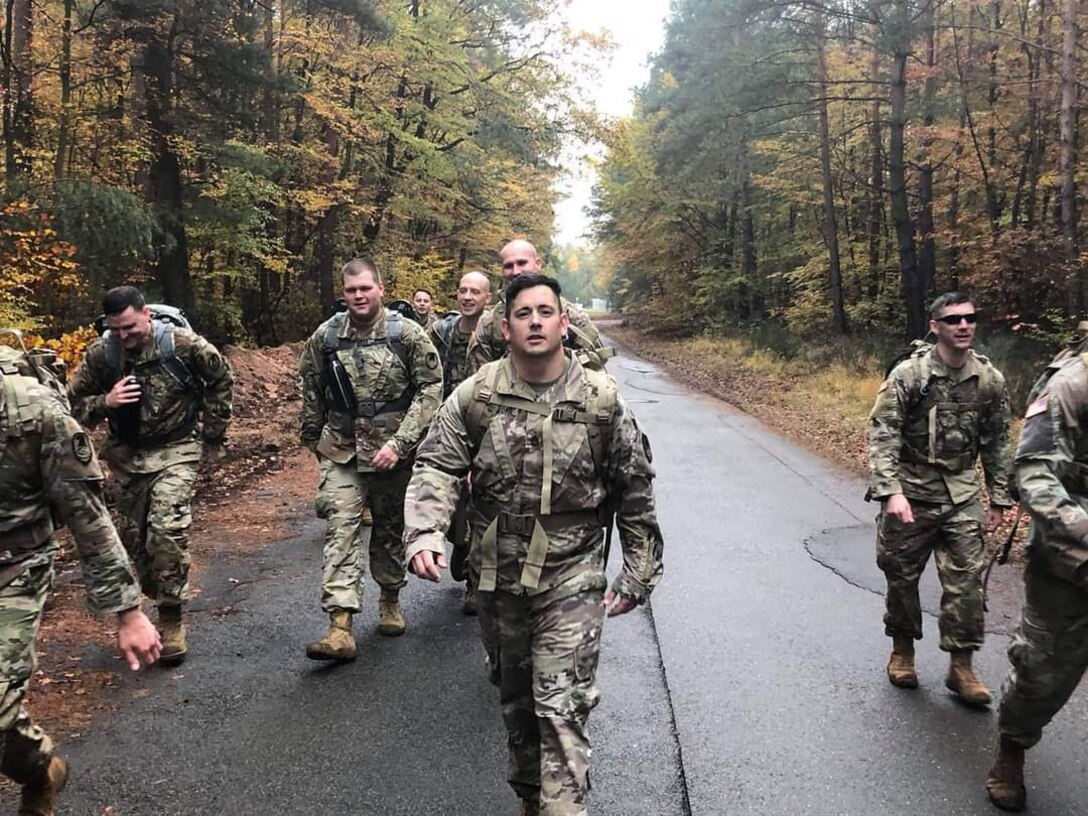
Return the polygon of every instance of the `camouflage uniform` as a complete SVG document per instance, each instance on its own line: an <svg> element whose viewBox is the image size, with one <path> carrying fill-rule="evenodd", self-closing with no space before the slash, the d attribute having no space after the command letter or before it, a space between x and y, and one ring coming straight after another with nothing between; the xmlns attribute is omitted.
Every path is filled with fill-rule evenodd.
<svg viewBox="0 0 1088 816"><path fill-rule="evenodd" d="M55 394L30 379L7 374L0 375L0 756L0 772L23 786L47 767L54 749L50 738L31 721L22 703L35 666L34 643L53 575L53 559L58 549L54 537L54 517L68 525L77 544L90 606L98 612L122 612L138 605L140 597L135 578L100 494L102 474L89 439Z"/></svg>
<svg viewBox="0 0 1088 816"><path fill-rule="evenodd" d="M110 431L102 451L116 480L122 540L136 567L144 593L162 607L178 608L188 599L189 531L192 522L191 499L204 444L221 445L232 415L233 376L225 359L213 345L192 331L178 327L174 331L174 363L164 359L156 342L139 352L122 351L122 371L118 371L109 342L104 337L90 346L68 389L75 417L87 427L94 427L104 419L109 421ZM125 428L124 408L113 410L106 408L105 396L125 371L132 370L142 388L137 417L131 435ZM193 380L188 385L178 380L173 365L178 362Z"/></svg>
<svg viewBox="0 0 1088 816"><path fill-rule="evenodd" d="M1000 735L1028 749L1041 739L1042 730L1073 693L1088 664L1088 435L1084 432L1088 406L1088 359L1080 355L1067 360L1045 386L1040 397L1029 406L1016 456L1017 474L1021 499L1032 516L1031 537L1026 551L1027 567L1024 575L1026 595L1022 618L1009 649L1010 669L1004 683L999 719Z"/></svg>
<svg viewBox="0 0 1088 816"><path fill-rule="evenodd" d="M299 365L303 397L301 441L318 455L322 472L315 506L319 516L328 521L324 551L322 608L326 611L360 611L364 572L360 542L362 507L369 502L375 521L368 548L371 572L379 586L393 591L405 585L402 536L404 520L403 505L414 450L437 409L441 392L442 370L436 350L418 323L395 316L401 327L399 343L405 355L403 360L387 341L389 322L382 316L367 333L358 332L344 312L321 324L305 345ZM338 343L336 354L351 376L354 393L362 411L358 416L349 416L337 403L327 375L324 353L329 325L333 326ZM388 443L401 459L393 470L375 471L372 457Z"/></svg>
<svg viewBox="0 0 1088 816"><path fill-rule="evenodd" d="M604 610L601 603L606 584L601 516L604 506L615 507L623 548L623 568L612 586L616 592L643 603L662 576L662 540L655 514L648 443L617 393L611 411L597 408L602 391L616 385L606 373L586 370L568 351L566 372L554 383L537 388L517 379L509 359L490 364L460 386L443 405L419 451L405 506L407 558L421 551L442 552L444 535L456 504L463 475L472 475L470 568L479 576L479 615L493 682L498 686L510 753L509 782L524 801L539 804L545 816L584 815L588 778L589 740L585 723L598 698L595 676ZM595 465L595 447L603 462Z"/></svg>
<svg viewBox="0 0 1088 816"><path fill-rule="evenodd" d="M506 354L507 346L501 330L501 321L505 315L505 295L492 307L484 311L469 342L468 373L473 373L485 364L500 359ZM583 352L581 361L602 370L604 362L611 356L612 349L606 349L603 345L598 331L586 314L578 307L561 298L561 306L569 320L569 333L564 346Z"/></svg>
<svg viewBox="0 0 1088 816"><path fill-rule="evenodd" d="M878 518L877 561L887 578L885 626L888 636L923 637L918 582L930 554L934 555L943 592L939 619L940 649L951 652L979 649L984 638L982 577L986 564L983 530L984 511L979 499L980 487L975 462L980 455L992 507L1010 507L1008 440L1010 413L1004 378L985 358L972 352L962 369L947 368L933 347L924 347L894 368L881 388L870 416L870 475L869 498L882 500L901 492L911 503L915 522L906 526L882 510Z"/></svg>

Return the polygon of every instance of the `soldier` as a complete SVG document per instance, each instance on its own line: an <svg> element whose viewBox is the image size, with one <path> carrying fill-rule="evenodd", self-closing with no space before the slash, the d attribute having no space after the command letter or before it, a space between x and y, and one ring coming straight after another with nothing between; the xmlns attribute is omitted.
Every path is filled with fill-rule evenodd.
<svg viewBox="0 0 1088 816"><path fill-rule="evenodd" d="M1008 650L1011 665L1003 685L999 716L999 742L985 787L993 803L1003 810L1022 811L1027 803L1023 772L1024 752L1041 740L1042 730L1072 695L1088 665L1088 518L1088 443L1084 419L1088 412L1088 354L1081 353L1064 360L1028 406L1016 456L1017 478L1021 500L1033 518L1024 577L1026 596L1021 621Z"/></svg>
<svg viewBox="0 0 1088 816"><path fill-rule="evenodd" d="M914 689L918 684L914 663L914 640L923 637L918 581L932 551L943 590L939 620L940 648L952 654L946 685L962 702L979 707L990 703L990 693L972 669L972 653L982 645L984 635L982 578L986 565L983 523L990 531L1000 523L1003 510L1013 505L1008 489L1010 465L1007 449L1010 416L1004 376L985 358L971 350L976 328L976 310L968 296L954 291L937 297L931 308L930 330L938 339L934 346L924 345L892 370L879 391L870 419L870 485L867 497L883 502L878 521L877 562L887 578L885 628L894 645L886 671L892 685ZM975 462L981 456L991 506L983 511Z"/></svg>
<svg viewBox="0 0 1088 816"><path fill-rule="evenodd" d="M575 816L586 813L589 747L586 721L599 696L595 680L603 618L628 612L645 601L662 576L662 539L655 515L649 447L609 374L584 368L561 341L569 319L562 310L558 283L544 276L527 272L509 283L501 328L511 356L487 365L459 386L444 404L420 449L407 496L405 542L413 573L436 582L446 566L443 543L464 475L472 474L471 565L478 578L479 619L493 683L498 685L510 750L510 784L522 801L522 815ZM622 570L607 592L602 524L608 507L616 510L624 553Z"/></svg>
<svg viewBox="0 0 1088 816"><path fill-rule="evenodd" d="M433 305L433 296L431 292L425 289L418 289L413 293L412 306L419 318L420 324L426 329L430 330L438 320L432 309Z"/></svg>
<svg viewBox="0 0 1088 816"><path fill-rule="evenodd" d="M564 344L582 353L582 362L596 368L603 368L605 361L613 356L614 350L603 346L596 328L582 310L563 299L560 303L569 323L564 336ZM478 323L469 345L470 372L474 372L488 362L500 359L506 353L507 343L499 327L505 311L505 302L501 299L492 308L484 312ZM503 278L507 283L522 273L539 273L543 265L534 245L524 239L517 239L506 244L500 251Z"/></svg>
<svg viewBox="0 0 1088 816"><path fill-rule="evenodd" d="M355 658L356 644L351 631L352 615L361 610L364 570L360 523L362 508L369 503L374 518L368 549L371 573L381 588L379 603L379 632L389 637L404 634L405 622L399 604L399 591L406 582L403 552L404 499L414 452L440 401L442 369L437 352L421 326L382 306L383 285L379 271L370 259L355 259L341 269L346 309L319 326L307 343L298 364L303 394L301 441L317 455L321 473L316 502L317 514L328 521L324 550L322 607L329 615L331 625L327 636L306 646L306 656L316 660L350 661Z"/></svg>
<svg viewBox="0 0 1088 816"><path fill-rule="evenodd" d="M53 575L53 559L59 548L54 537L54 518L69 526L79 551L89 605L98 612L117 613L119 648L133 671L158 659L161 640L139 607L140 596L135 577L101 497L102 473L89 440L57 395L29 377L21 376L10 351L0 347L0 643L0 771L22 787L20 814L27 816L52 816L57 796L67 781L68 763L55 755L53 742L30 718L23 703L35 664L34 644Z"/></svg>
<svg viewBox="0 0 1088 816"><path fill-rule="evenodd" d="M191 499L202 455L218 461L225 457L224 438L231 419L233 379L229 366L219 351L203 337L168 320L159 319L136 288L122 285L106 292L102 304L108 331L90 346L68 389L75 417L88 428L108 419L109 432L102 451L116 483L122 540L136 568L143 592L156 603L163 644L161 663L174 666L185 659L188 649L182 611L189 594L189 531L192 522Z"/></svg>
<svg viewBox="0 0 1088 816"><path fill-rule="evenodd" d="M444 371L443 398L447 398L460 383L469 376L468 344L483 311L491 300L490 280L483 272L474 271L465 274L460 280L457 294L458 312L451 312L433 325L431 331L432 339L440 354ZM467 582L462 608L465 615L476 615L476 593L472 576L465 568L468 545L467 513L468 491L463 489L450 527L449 538L453 546L451 557L451 573L455 580Z"/></svg>

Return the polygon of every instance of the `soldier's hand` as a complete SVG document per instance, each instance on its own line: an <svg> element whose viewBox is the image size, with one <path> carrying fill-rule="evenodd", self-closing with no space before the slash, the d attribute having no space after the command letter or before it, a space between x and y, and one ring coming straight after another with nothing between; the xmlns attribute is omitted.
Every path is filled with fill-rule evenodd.
<svg viewBox="0 0 1088 816"><path fill-rule="evenodd" d="M106 406L111 409L116 409L124 405L139 402L141 393L140 385L134 377L129 376L119 379L106 395L105 400Z"/></svg>
<svg viewBox="0 0 1088 816"><path fill-rule="evenodd" d="M895 518L904 524L910 524L914 522L914 518L912 508L908 499L902 494L895 494L887 498L885 506L885 513Z"/></svg>
<svg viewBox="0 0 1088 816"><path fill-rule="evenodd" d="M412 572L422 579L439 582L443 571L448 565L445 554L437 554L424 550L413 556L409 565Z"/></svg>
<svg viewBox="0 0 1088 816"><path fill-rule="evenodd" d="M986 512L986 528L987 532L993 532L1003 521L1005 508L990 506Z"/></svg>
<svg viewBox="0 0 1088 816"><path fill-rule="evenodd" d="M161 649L161 640L158 632L138 606L119 614L118 644L129 666L134 671L139 670L142 665L151 665L159 658Z"/></svg>
<svg viewBox="0 0 1088 816"><path fill-rule="evenodd" d="M625 614L632 610L637 606L637 602L632 598L625 595L619 595L608 589L601 603L607 608L607 617L613 617Z"/></svg>
<svg viewBox="0 0 1088 816"><path fill-rule="evenodd" d="M377 470L387 470L393 468L399 461L399 456L390 445L386 444L376 453L372 459L372 463Z"/></svg>

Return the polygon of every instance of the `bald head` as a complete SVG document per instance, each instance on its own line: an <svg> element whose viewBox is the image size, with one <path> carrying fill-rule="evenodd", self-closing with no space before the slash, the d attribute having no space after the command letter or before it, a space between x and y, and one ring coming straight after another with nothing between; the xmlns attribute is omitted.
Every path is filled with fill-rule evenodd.
<svg viewBox="0 0 1088 816"><path fill-rule="evenodd" d="M465 319L471 322L475 320L490 302L491 298L490 280L484 273L477 271L465 273L460 280L457 293L458 310Z"/></svg>
<svg viewBox="0 0 1088 816"><path fill-rule="evenodd" d="M500 255L503 276L508 280L526 272L539 272L542 266L542 261L538 256L535 246L525 239L515 239L504 246L500 251Z"/></svg>

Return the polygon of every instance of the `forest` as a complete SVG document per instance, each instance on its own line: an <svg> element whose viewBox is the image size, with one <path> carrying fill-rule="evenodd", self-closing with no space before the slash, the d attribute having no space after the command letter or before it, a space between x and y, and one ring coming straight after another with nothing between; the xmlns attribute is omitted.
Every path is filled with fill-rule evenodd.
<svg viewBox="0 0 1088 816"><path fill-rule="evenodd" d="M546 242L552 226L557 157L563 139L589 133L595 125L575 102L573 79L596 57L600 42L568 32L548 0L4 0L0 46L3 117L3 172L0 191L0 325L18 325L51 336L84 326L94 317L104 287L135 280L153 296L183 307L205 334L221 341L273 344L297 338L322 319L335 297L335 274L348 258L365 254L377 259L392 295L409 296L416 286L432 287L446 306L462 269L495 269L495 250L515 234Z"/></svg>
<svg viewBox="0 0 1088 816"><path fill-rule="evenodd" d="M639 90L634 114L610 130L593 209L598 264L616 305L639 313L662 333L745 332L786 353L810 346L888 349L927 332L927 302L938 292L962 288L977 298L988 346L1006 357L1049 354L1084 313L1087 280L1082 238L1084 173L1078 172L1079 114L1085 78L1082 9L1074 0L870 0L848 4L782 0L677 0L649 80Z"/></svg>

